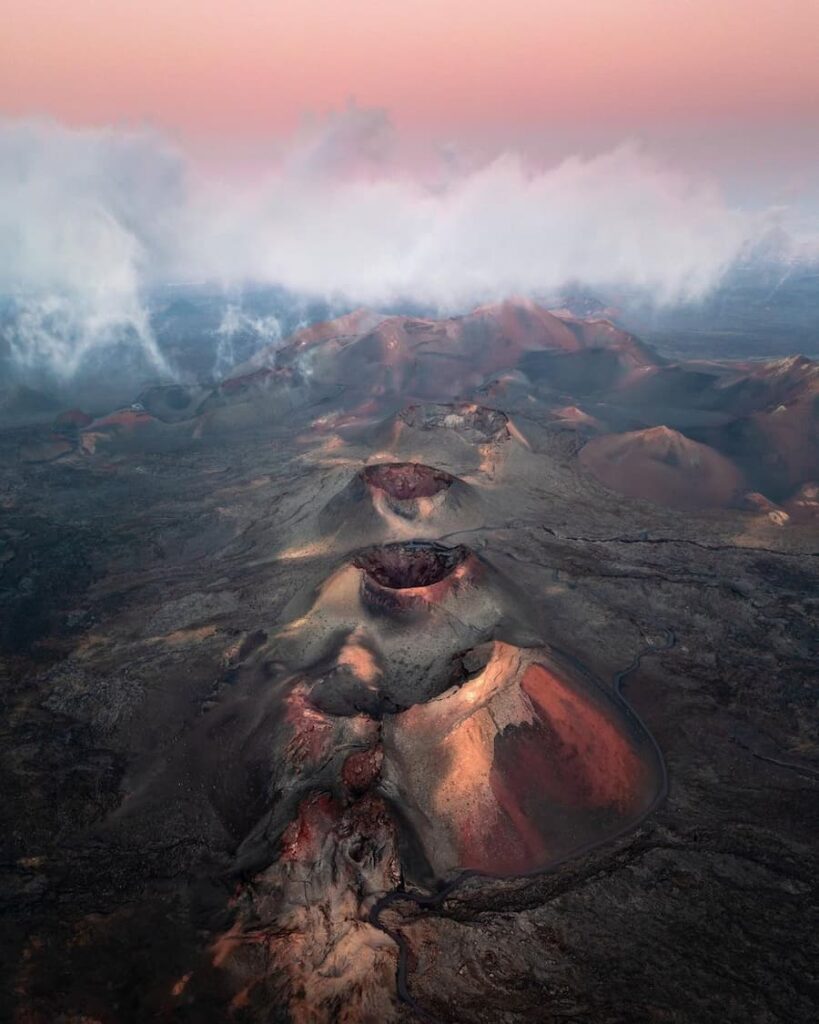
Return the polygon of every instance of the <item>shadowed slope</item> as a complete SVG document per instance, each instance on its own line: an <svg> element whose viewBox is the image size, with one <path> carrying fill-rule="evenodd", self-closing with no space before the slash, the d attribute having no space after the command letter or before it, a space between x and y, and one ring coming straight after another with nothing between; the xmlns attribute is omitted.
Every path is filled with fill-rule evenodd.
<svg viewBox="0 0 819 1024"><path fill-rule="evenodd" d="M628 497L648 500L657 504L686 509L729 506L742 488L742 474L730 461L709 447L694 441L667 427L657 427L646 430L594 438L585 445L579 456L581 465L607 487Z"/></svg>

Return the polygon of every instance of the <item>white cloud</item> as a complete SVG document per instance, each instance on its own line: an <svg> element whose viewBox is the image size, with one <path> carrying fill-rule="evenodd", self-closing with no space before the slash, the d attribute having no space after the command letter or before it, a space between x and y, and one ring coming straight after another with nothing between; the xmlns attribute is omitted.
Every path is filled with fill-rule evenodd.
<svg viewBox="0 0 819 1024"><path fill-rule="evenodd" d="M351 106L323 123L308 126L265 179L252 186L208 180L195 173L184 156L156 134L115 131L73 131L49 122L0 123L0 289L17 297L20 312L7 337L20 361L46 361L66 375L75 371L89 352L127 336L156 362L160 361L143 301L146 286L163 281L207 278L236 287L250 281L277 284L298 292L375 306L405 298L450 309L509 295L544 293L573 280L594 286L640 285L661 301L700 295L709 289L759 227L759 219L728 207L712 186L691 181L656 163L636 146L625 145L591 159L571 158L546 169L531 168L520 154L505 153L478 169L448 171L434 186L399 170L390 156L390 130L385 115Z"/></svg>
<svg viewBox="0 0 819 1024"><path fill-rule="evenodd" d="M237 304L229 303L223 312L221 321L215 332L217 339L217 346L212 374L217 378L227 373L236 364L235 342L238 335L251 335L256 341L257 347L270 346L281 340L282 336L281 324L278 318L272 315L264 316L254 316L246 312Z"/></svg>
<svg viewBox="0 0 819 1024"><path fill-rule="evenodd" d="M141 347L157 367L162 365L141 298L141 284L151 268L164 258L173 233L166 218L181 194L181 165L153 135L100 131L74 132L50 123L8 122L0 126L0 290L13 296L18 315L7 332L7 340L19 360L27 364L49 363L67 376L74 372L88 352L123 339Z"/></svg>

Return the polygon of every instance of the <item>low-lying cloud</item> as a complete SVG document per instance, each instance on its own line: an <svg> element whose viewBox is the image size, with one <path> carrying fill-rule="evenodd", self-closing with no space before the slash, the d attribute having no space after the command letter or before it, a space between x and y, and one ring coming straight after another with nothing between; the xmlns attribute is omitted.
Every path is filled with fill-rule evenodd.
<svg viewBox="0 0 819 1024"><path fill-rule="evenodd" d="M274 345L282 339L282 332L280 320L273 315L263 316L254 316L246 312L237 304L229 303L224 311L219 325L215 332L217 343L213 371L214 376L218 378L228 372L238 361L235 344L238 335L249 335L254 339L257 348Z"/></svg>
<svg viewBox="0 0 819 1024"><path fill-rule="evenodd" d="M7 348L20 364L47 364L63 375L73 374L92 351L128 340L160 369L163 361L152 332L145 297L150 287L171 281L211 281L234 290L248 283L267 283L337 302L382 306L406 300L450 311L512 294L538 296L577 281L592 289L638 285L661 302L704 295L759 229L759 218L727 206L714 186L690 180L657 163L637 146L625 145L589 159L573 157L549 168L533 168L521 153L504 153L484 164L461 172L446 160L430 174L403 172L390 155L390 125L382 113L352 108L302 132L267 175L248 185L208 179L177 149L156 133L109 130L71 130L49 122L0 123L0 292L12 301L3 329ZM234 325L228 321L223 331L226 346Z"/></svg>
<svg viewBox="0 0 819 1024"><path fill-rule="evenodd" d="M12 355L23 365L49 364L66 376L75 372L90 351L125 341L141 347L156 365L162 364L141 294L154 266L162 262L173 234L166 215L182 200L181 163L152 136L105 131L73 132L57 125L22 122L0 125L0 292L11 302L3 335Z"/></svg>

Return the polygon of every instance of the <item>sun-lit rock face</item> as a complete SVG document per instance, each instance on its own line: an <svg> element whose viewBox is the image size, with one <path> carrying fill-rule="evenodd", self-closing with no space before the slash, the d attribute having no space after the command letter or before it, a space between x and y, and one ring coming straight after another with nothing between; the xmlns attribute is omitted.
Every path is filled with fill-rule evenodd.
<svg viewBox="0 0 819 1024"><path fill-rule="evenodd" d="M379 395L401 395L423 401L447 401L475 391L496 374L515 369L530 354L546 353L571 362L579 355L583 368L601 352L610 353L618 378L626 369L645 363L651 353L634 338L605 320L584 321L571 317L561 318L528 300L519 298L482 306L464 315L439 319L405 316L382 316L361 310L296 332L286 343L258 354L251 362L237 369L237 376L263 365L295 369L309 378L319 391L343 381L348 388Z"/></svg>
<svg viewBox="0 0 819 1024"><path fill-rule="evenodd" d="M374 510L395 533L400 532L403 523L413 524L413 530L426 524L434 534L436 520L441 526L454 513L460 516L460 523L468 520L471 505L475 504L473 491L470 487L447 472L417 463L389 463L367 466L360 474Z"/></svg>
<svg viewBox="0 0 819 1024"><path fill-rule="evenodd" d="M466 546L415 540L370 546L355 553L322 588L312 606L274 639L275 654L293 673L306 704L330 722L366 717L379 723L379 754L345 766L347 777L397 801L408 854L401 863L406 876L425 886L470 870L505 876L535 871L622 832L648 812L664 789L663 764L650 736L622 702L573 663L534 638L525 647L509 636L528 615L528 598L495 574Z"/></svg>
<svg viewBox="0 0 819 1024"><path fill-rule="evenodd" d="M210 951L212 967L234 979L238 994L231 1007L237 1012L252 1002L268 1006L290 1002L288 1019L298 1024L312 1024L316 1021L385 1021L394 1019L392 994L397 948L384 932L369 922L361 905L374 893L388 891L400 883L400 869L395 822L384 799L372 791L372 772L378 768L377 751L370 750L351 755L342 767L342 783L336 796L314 790L299 801L293 817L280 836L278 859L253 877L252 884L242 888L236 898L233 925L213 941ZM275 928L259 930L259 923L275 919ZM332 1011L343 1005L343 1017Z"/></svg>
<svg viewBox="0 0 819 1024"><path fill-rule="evenodd" d="M125 1004L139 1020L407 1024L406 993L437 1019L499 1019L514 987L519 1019L541 1019L543 986L516 986L554 951L553 934L534 942L538 916L484 914L542 886L517 880L583 854L564 874L566 956L548 968L559 981L593 946L590 970L560 1004L586 1016L605 1011L609 977L645 975L645 942L602 973L596 961L615 956L632 910L674 915L684 931L690 894L731 907L744 891L751 946L770 925L793 928L787 893L762 879L763 911L742 857L729 868L703 860L702 834L719 834L722 808L769 839L748 852L761 863L779 855L805 800L800 716L788 731L767 672L771 647L791 693L809 692L810 531L818 512L816 368L802 359L732 370L717 364L670 365L603 320L581 322L516 301L440 321L359 313L304 330L280 347L199 396L175 385L147 389L132 407L92 421L77 411L14 432L6 449L44 464L16 464L0 489L0 563L6 597L17 587L23 600L0 626L19 688L19 724L7 735L13 777L34 782L7 795L24 817L25 858L9 861L23 916L37 925L12 968L21 1021L121 1019ZM737 784L719 800L678 800L670 811L693 815L658 852L670 816L586 859L587 852L638 825L665 793L665 772L657 747L616 687L649 656L629 691L668 745L678 792L700 795L704 753L715 785ZM732 664L766 715L762 733L716 702ZM628 503L596 483L662 504L730 506L739 469L738 505L715 516L676 516L643 503L632 531ZM692 976L688 958L663 990L671 1002ZM662 885L696 862L694 886ZM778 772L772 803L754 781ZM51 607L45 591L64 589L69 602ZM471 880L461 891L464 871L512 880ZM663 670L686 681L686 686L660 686ZM601 986L577 1009L593 973ZM599 680L550 643L595 667ZM40 518L33 495L56 507ZM451 896L470 922L453 922ZM55 771L77 785L50 786ZM784 880L798 902L800 878ZM779 748L790 736L787 772ZM753 969L740 980L753 996ZM60 840L48 836L57 814Z"/></svg>
<svg viewBox="0 0 819 1024"><path fill-rule="evenodd" d="M461 653L462 676L444 693L376 721L365 714L339 717L314 705L299 677L283 684L280 712L261 730L256 700L237 694L234 706L225 708L219 730L230 722L233 736L275 766L280 799L239 848L243 880L232 896L230 923L211 939L209 966L232 981L237 1007L270 999L272 992L289 1004L293 1021L336 1020L330 1009L342 1000L351 1020L392 1020L391 985L398 950L368 913L382 894L396 890L402 880L434 888L467 870L506 877L547 869L566 857L607 841L641 819L664 791L664 775L658 753L644 729L619 701L549 648L522 649L499 641ZM409 571L402 557L367 564L386 584L421 584L451 570L449 565L419 559ZM355 637L345 647L345 660L374 682L381 670ZM224 767L235 774L238 760L232 755ZM261 687L270 712L270 682ZM212 745L214 726L205 732Z"/></svg>
<svg viewBox="0 0 819 1024"><path fill-rule="evenodd" d="M486 376L514 365L524 352L545 346L573 351L581 345L560 319L529 302L512 301L480 308L465 316L437 319L404 316L343 318L322 326L315 338L296 335L275 354L277 366L296 366L307 371L318 388L343 379L349 386L379 394L399 394L425 400L449 400L482 383Z"/></svg>
<svg viewBox="0 0 819 1024"><path fill-rule="evenodd" d="M554 408L550 414L551 418L567 429L573 429L590 433L602 433L602 423L596 418L588 414L576 405Z"/></svg>
<svg viewBox="0 0 819 1024"><path fill-rule="evenodd" d="M336 715L352 715L364 712L377 718L431 699L452 686L462 674L457 663L460 653L492 639L499 633L513 642L531 642L536 636L536 625L527 602L514 583L466 547L416 539L366 547L352 554L317 590L297 595L285 611L283 625L271 638L268 657L286 671L307 681L311 702L323 710Z"/></svg>
<svg viewBox="0 0 819 1024"><path fill-rule="evenodd" d="M594 438L585 445L579 455L580 464L606 487L628 497L648 500L656 504L685 509L727 507L736 501L742 490L743 476L732 462L708 446L698 443L667 427L656 427L651 429Z"/></svg>
<svg viewBox="0 0 819 1024"><path fill-rule="evenodd" d="M361 553L354 558L353 564L364 572L363 580L367 586L375 586L382 590L404 591L409 590L426 590L444 581L466 562L469 552L464 546L449 548L439 544L419 542L386 544Z"/></svg>
<svg viewBox="0 0 819 1024"><path fill-rule="evenodd" d="M456 689L384 721L384 776L399 793L425 857L404 870L440 879L467 869L492 874L519 874L541 869L591 845L602 842L636 823L654 804L665 787L662 764L650 737L619 701L547 648L525 650L496 642L486 666Z"/></svg>
<svg viewBox="0 0 819 1024"><path fill-rule="evenodd" d="M765 517L769 523L779 526L786 526L790 521L789 513L758 492L748 492L742 496L737 503L738 508Z"/></svg>

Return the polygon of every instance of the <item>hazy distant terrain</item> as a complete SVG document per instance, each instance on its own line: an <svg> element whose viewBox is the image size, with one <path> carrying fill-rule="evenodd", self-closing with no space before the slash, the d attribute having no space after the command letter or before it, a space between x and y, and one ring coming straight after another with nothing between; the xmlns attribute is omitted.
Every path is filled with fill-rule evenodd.
<svg viewBox="0 0 819 1024"><path fill-rule="evenodd" d="M773 358L798 352L814 359L819 355L819 264L809 262L790 264L777 263L744 263L728 273L718 288L700 303L652 309L627 299L622 304L621 322L664 352L689 358Z"/></svg>
<svg viewBox="0 0 819 1024"><path fill-rule="evenodd" d="M58 404L84 404L100 410L130 399L146 384L173 381L215 381L265 346L285 338L299 327L350 311L355 304L295 294L279 287L259 286L228 292L212 284L166 286L147 295L150 323L158 349L168 364L160 371L125 331L108 346L93 347L72 376L60 374L58 361L30 364L13 357L9 340L18 323L19 311L13 299L0 300L0 420L17 417L19 402L10 411L2 396L20 382L54 397ZM737 264L703 300L686 304L656 304L645 291L625 289L611 292L575 287L541 295L540 302L550 308L566 308L580 315L603 315L637 334L667 356L691 359L770 359L798 352L814 359L819 353L819 264L806 261L789 262L756 260ZM383 312L433 316L440 314L436 308L408 299L382 308Z"/></svg>

